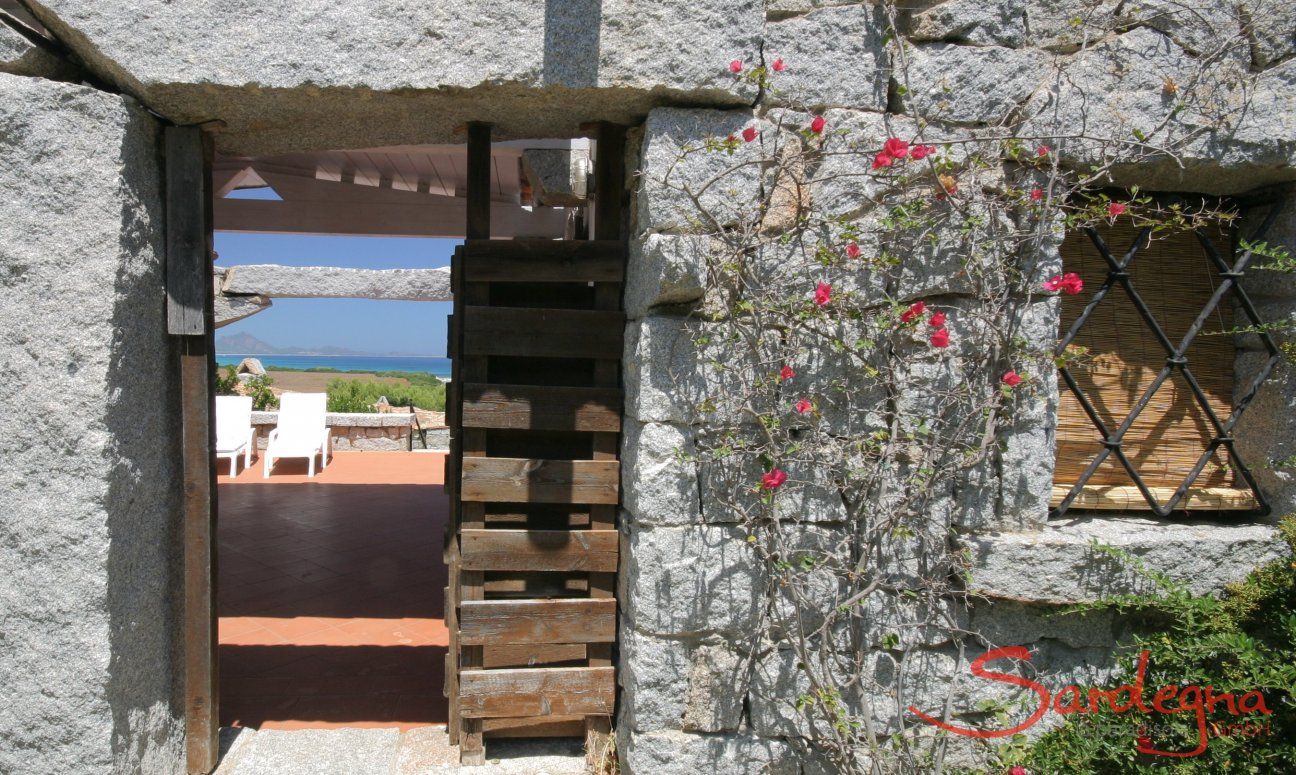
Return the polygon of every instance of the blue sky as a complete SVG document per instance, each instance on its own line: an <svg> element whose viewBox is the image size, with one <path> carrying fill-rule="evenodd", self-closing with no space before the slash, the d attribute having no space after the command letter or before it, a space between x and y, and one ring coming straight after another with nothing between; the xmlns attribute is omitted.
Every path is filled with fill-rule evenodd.
<svg viewBox="0 0 1296 775"><path fill-rule="evenodd" d="M313 347L329 345L376 353L392 352L444 356L446 340L446 318L451 310L451 302L380 301L357 299L275 299L271 308L217 330L217 335L248 333L271 345ZM378 269L448 267L451 254L459 239L357 237L219 233L214 236L218 268L260 263L306 266L316 265ZM270 198L259 192L236 192L235 196Z"/></svg>

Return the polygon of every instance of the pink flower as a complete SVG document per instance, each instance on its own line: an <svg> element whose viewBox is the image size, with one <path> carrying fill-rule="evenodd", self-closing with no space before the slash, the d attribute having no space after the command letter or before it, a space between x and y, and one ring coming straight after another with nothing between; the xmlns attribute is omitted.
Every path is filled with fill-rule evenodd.
<svg viewBox="0 0 1296 775"><path fill-rule="evenodd" d="M786 68L784 61L780 58L776 58L771 65L771 69L776 72L783 72Z"/></svg>
<svg viewBox="0 0 1296 775"><path fill-rule="evenodd" d="M747 127L742 132L742 136L745 142L752 142L757 138L758 132L755 127Z"/></svg>
<svg viewBox="0 0 1296 775"><path fill-rule="evenodd" d="M946 322L946 315L942 312L936 312L931 317L929 321L930 325L936 328L943 328Z"/></svg>
<svg viewBox="0 0 1296 775"><path fill-rule="evenodd" d="M894 158L885 152L879 152L874 158L872 165L872 169L876 170L880 168L893 166Z"/></svg>
<svg viewBox="0 0 1296 775"><path fill-rule="evenodd" d="M937 348L946 348L949 344L949 337L948 330L944 328L937 329L931 336L930 341L931 345Z"/></svg>
<svg viewBox="0 0 1296 775"><path fill-rule="evenodd" d="M810 129L813 133L818 134L822 133L826 125L826 119L822 116L816 116L811 120Z"/></svg>
<svg viewBox="0 0 1296 775"><path fill-rule="evenodd" d="M787 474L779 468L774 468L763 475L761 481L761 486L767 490L775 490L787 481Z"/></svg>
<svg viewBox="0 0 1296 775"><path fill-rule="evenodd" d="M1057 275L1043 283L1043 287L1050 292L1056 292L1061 291L1069 295L1075 295L1080 293L1084 288L1083 280L1075 272L1069 272L1061 275Z"/></svg>
<svg viewBox="0 0 1296 775"><path fill-rule="evenodd" d="M1127 211L1127 205L1120 203L1114 202L1109 204L1107 210L1109 217L1115 218L1121 215Z"/></svg>
<svg viewBox="0 0 1296 775"><path fill-rule="evenodd" d="M808 399L802 398L795 403L794 410L799 414L805 414L813 408L813 404Z"/></svg>
<svg viewBox="0 0 1296 775"><path fill-rule="evenodd" d="M937 150L935 146L931 145L916 145L911 148L909 153L912 158L916 160L920 160L926 156L934 154Z"/></svg>
<svg viewBox="0 0 1296 775"><path fill-rule="evenodd" d="M1041 145L1036 149L1037 157L1044 157L1048 156L1051 151L1050 147L1046 145Z"/></svg>
<svg viewBox="0 0 1296 775"><path fill-rule="evenodd" d="M1030 199L1034 201L1041 201L1044 195L1042 188L1033 188L1030 192Z"/></svg>
<svg viewBox="0 0 1296 775"><path fill-rule="evenodd" d="M816 287L814 294L814 300L816 304L822 307L827 305L831 299L831 286L826 283L819 283Z"/></svg>
<svg viewBox="0 0 1296 775"><path fill-rule="evenodd" d="M897 159L906 157L909 153L910 149L908 143L898 138L890 138L884 144L884 152Z"/></svg>
<svg viewBox="0 0 1296 775"><path fill-rule="evenodd" d="M795 377L795 372L790 366L784 365L779 374L781 381L786 381Z"/></svg>
<svg viewBox="0 0 1296 775"><path fill-rule="evenodd" d="M905 312L901 314L900 319L901 323L909 323L925 313L926 307L924 301L917 301L908 308Z"/></svg>
<svg viewBox="0 0 1296 775"><path fill-rule="evenodd" d="M1022 377L1014 370L1010 370L1001 377L1001 382L1011 388L1019 385L1022 381Z"/></svg>
<svg viewBox="0 0 1296 775"><path fill-rule="evenodd" d="M1019 765L1011 768L1008 775L1030 775L1029 771L1024 767Z"/></svg>
<svg viewBox="0 0 1296 775"><path fill-rule="evenodd" d="M846 247L846 256L851 259L857 259L861 254L861 250L856 242L851 242Z"/></svg>
<svg viewBox="0 0 1296 775"><path fill-rule="evenodd" d="M729 62L729 69L731 73L736 74L740 73L743 68L743 64L741 60L736 59Z"/></svg>

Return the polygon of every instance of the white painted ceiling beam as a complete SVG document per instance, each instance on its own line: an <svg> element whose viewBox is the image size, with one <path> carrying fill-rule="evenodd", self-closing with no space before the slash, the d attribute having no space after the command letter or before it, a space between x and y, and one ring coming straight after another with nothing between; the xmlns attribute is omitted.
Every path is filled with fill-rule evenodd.
<svg viewBox="0 0 1296 775"><path fill-rule="evenodd" d="M431 197L437 201L429 204L361 203L357 202L304 202L233 199L217 199L214 204L215 228L220 231L252 233L284 233L303 234L464 238L466 226L466 202L461 198ZM513 203L493 203L491 213L491 230L493 238L561 238L565 232L568 210L542 207L529 210Z"/></svg>

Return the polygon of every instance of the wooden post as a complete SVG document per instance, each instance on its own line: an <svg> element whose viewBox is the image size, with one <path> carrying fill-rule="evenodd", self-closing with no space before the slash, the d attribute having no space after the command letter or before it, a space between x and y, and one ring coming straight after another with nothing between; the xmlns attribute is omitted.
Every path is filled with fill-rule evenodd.
<svg viewBox="0 0 1296 775"><path fill-rule="evenodd" d="M491 124L479 122L469 122L468 127L466 185L467 224L465 233L467 240L482 239L490 239L491 193Z"/></svg>
<svg viewBox="0 0 1296 775"><path fill-rule="evenodd" d="M595 220L593 234L596 240L622 240L625 128L602 122L597 128L597 154L595 166ZM606 754L614 709L609 708L607 716L586 717L586 746L587 760L591 766L599 766ZM595 362L594 383L597 388L617 388L620 384L620 364L618 360L600 359ZM598 460L617 460L619 456L619 433L593 433L593 459ZM622 308L620 283L595 283L595 308L601 310L618 310ZM601 572L589 574L589 597L594 598L616 598L616 573ZM617 505L590 505L590 530L617 530ZM589 643L587 654L589 667L613 667L614 643Z"/></svg>
<svg viewBox="0 0 1296 775"><path fill-rule="evenodd" d="M466 178L467 218L466 236L468 240L486 240L490 238L491 128L489 124L474 122L468 125L467 170ZM461 765L483 765L485 760L482 718L460 718L459 726ZM459 602L484 600L484 574L480 571L460 571ZM486 431L478 428L460 429L462 457L480 457L486 455ZM488 359L483 356L463 357L461 349L461 374L465 383L479 383L487 381ZM465 502L460 505L460 529L485 529L485 504L480 502ZM461 282L462 301L456 296L459 310L471 305L489 304L485 284ZM464 670L481 669L484 664L483 646L465 646L460 643L460 681ZM460 273L464 269L461 258Z"/></svg>
<svg viewBox="0 0 1296 775"><path fill-rule="evenodd" d="M214 324L212 281L212 142L197 127L167 127L164 136L166 156L166 218L168 331L181 337L180 375L183 469L184 603L184 686L187 771L193 775L210 773L217 764L219 745L217 639L215 525L217 511L215 470L211 458L214 441Z"/></svg>

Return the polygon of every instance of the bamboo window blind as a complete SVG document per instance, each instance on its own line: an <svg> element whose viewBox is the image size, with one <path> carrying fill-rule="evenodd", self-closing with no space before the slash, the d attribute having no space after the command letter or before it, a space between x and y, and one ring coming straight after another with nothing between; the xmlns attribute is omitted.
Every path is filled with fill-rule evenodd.
<svg viewBox="0 0 1296 775"><path fill-rule="evenodd" d="M1071 343L1089 351L1067 367L1070 374L1108 430L1120 427L1167 363L1167 352L1128 294L1117 285L1093 309ZM1221 280L1198 237L1191 230L1145 235L1125 218L1113 225L1098 227L1097 234L1118 260L1137 244L1137 252L1128 267L1130 282L1170 342L1177 346L1211 298ZM1121 448L1158 501L1165 503L1205 452L1216 433L1181 370L1175 369L1143 408L1122 439ZM1227 418L1232 411L1234 388L1234 352L1232 300L1226 297L1214 310L1184 355L1216 417ZM1104 447L1104 438L1071 390L1061 385L1057 427L1057 454L1052 501L1057 507ZM1257 504L1253 495L1236 477L1224 448L1216 448L1179 508L1221 510L1252 509ZM1062 297L1061 332L1068 332L1107 277L1111 268L1086 232L1070 232L1061 248L1064 272L1077 272L1085 282L1083 293ZM1151 508L1114 453L1094 470L1070 508L1143 510ZM1222 257L1232 256L1230 234L1220 227L1205 234Z"/></svg>

